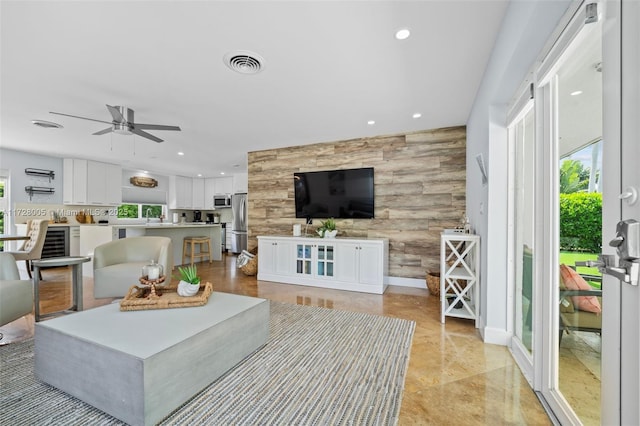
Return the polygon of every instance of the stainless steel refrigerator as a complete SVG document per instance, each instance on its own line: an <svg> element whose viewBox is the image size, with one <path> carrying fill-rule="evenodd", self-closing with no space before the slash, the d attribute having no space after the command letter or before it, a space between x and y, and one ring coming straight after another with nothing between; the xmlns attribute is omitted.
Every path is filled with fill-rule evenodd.
<svg viewBox="0 0 640 426"><path fill-rule="evenodd" d="M247 249L247 193L239 193L237 194L233 194L231 198L232 216L231 239L231 253L241 253L242 251Z"/></svg>

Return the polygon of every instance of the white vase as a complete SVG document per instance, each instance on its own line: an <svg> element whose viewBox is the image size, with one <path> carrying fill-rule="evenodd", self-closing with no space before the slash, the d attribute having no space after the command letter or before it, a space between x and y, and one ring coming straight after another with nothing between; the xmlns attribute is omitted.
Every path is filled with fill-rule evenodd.
<svg viewBox="0 0 640 426"><path fill-rule="evenodd" d="M177 293L181 296L187 297L196 295L198 293L200 285L198 284L192 284L181 280L178 285L177 289Z"/></svg>
<svg viewBox="0 0 640 426"><path fill-rule="evenodd" d="M337 230L334 230L330 231L325 231L324 234L324 238L335 238L337 234L338 231Z"/></svg>

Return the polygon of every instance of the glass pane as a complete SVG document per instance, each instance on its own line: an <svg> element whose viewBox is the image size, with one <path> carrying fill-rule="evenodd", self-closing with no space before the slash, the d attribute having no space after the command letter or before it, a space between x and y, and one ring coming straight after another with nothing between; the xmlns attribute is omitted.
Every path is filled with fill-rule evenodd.
<svg viewBox="0 0 640 426"><path fill-rule="evenodd" d="M135 219L138 218L139 207L138 204L123 204L118 207L118 218L131 218Z"/></svg>
<svg viewBox="0 0 640 426"><path fill-rule="evenodd" d="M317 275L322 276L326 275L325 274L324 267L325 266L324 262L318 262L318 268Z"/></svg>
<svg viewBox="0 0 640 426"><path fill-rule="evenodd" d="M297 260L296 272L299 273L303 273L303 262L301 260Z"/></svg>
<svg viewBox="0 0 640 426"><path fill-rule="evenodd" d="M585 32L585 37L574 42L580 44L560 67L557 76L557 112L559 172L559 233L560 261L559 282L555 284L559 294L559 305L551 325L559 328L557 376L558 389L584 425L600 424L601 388L601 346L602 316L607 313L602 311L600 275L596 269L577 267L576 262L596 258L601 251L602 233L601 154L603 145L607 142L602 140L602 75L599 64L602 60L602 20ZM581 294L566 294L573 289Z"/></svg>
<svg viewBox="0 0 640 426"><path fill-rule="evenodd" d="M148 216L148 217L153 218L159 218L162 214L162 206L160 205L144 205L143 203L142 208L142 213L145 218Z"/></svg>
<svg viewBox="0 0 640 426"><path fill-rule="evenodd" d="M515 196L514 209L515 240L514 244L516 300L515 332L523 345L533 356L533 311L534 279L533 275L534 233L535 153L534 124L534 109L532 107L515 126L514 132L515 138L515 171L514 192Z"/></svg>
<svg viewBox="0 0 640 426"><path fill-rule="evenodd" d="M329 260L333 260L334 258L334 248L333 246L329 246L325 249L327 249L327 259Z"/></svg>
<svg viewBox="0 0 640 426"><path fill-rule="evenodd" d="M304 264L304 273L307 274L311 274L311 262L309 261L305 261Z"/></svg>
<svg viewBox="0 0 640 426"><path fill-rule="evenodd" d="M299 244L297 246L297 256L298 258L302 258L303 256L303 245Z"/></svg>
<svg viewBox="0 0 640 426"><path fill-rule="evenodd" d="M318 259L323 260L325 259L325 247L323 246L318 246Z"/></svg>
<svg viewBox="0 0 640 426"><path fill-rule="evenodd" d="M333 263L331 262L329 263L327 263L327 276L334 276L333 269Z"/></svg>

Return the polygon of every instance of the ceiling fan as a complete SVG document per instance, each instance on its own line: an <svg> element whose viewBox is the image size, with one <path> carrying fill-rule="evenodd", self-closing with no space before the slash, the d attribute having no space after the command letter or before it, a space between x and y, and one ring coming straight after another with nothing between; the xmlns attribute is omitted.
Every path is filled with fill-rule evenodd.
<svg viewBox="0 0 640 426"><path fill-rule="evenodd" d="M112 132L126 135L135 134L159 143L164 141L163 140L143 130L166 130L181 131L180 127L176 126L136 123L134 120L134 111L129 108L121 106L114 106L106 105L113 118L111 122L56 112L49 112L53 114L88 120L108 124L112 126L94 133L92 135L100 135Z"/></svg>

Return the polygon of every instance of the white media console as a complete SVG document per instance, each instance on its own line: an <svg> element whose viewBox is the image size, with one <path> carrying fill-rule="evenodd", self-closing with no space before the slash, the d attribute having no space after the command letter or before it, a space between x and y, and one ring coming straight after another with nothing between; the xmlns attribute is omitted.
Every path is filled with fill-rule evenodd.
<svg viewBox="0 0 640 426"><path fill-rule="evenodd" d="M388 269L389 245L387 239L326 238L277 236L258 236L258 280L371 293L383 294L388 284Z"/></svg>

